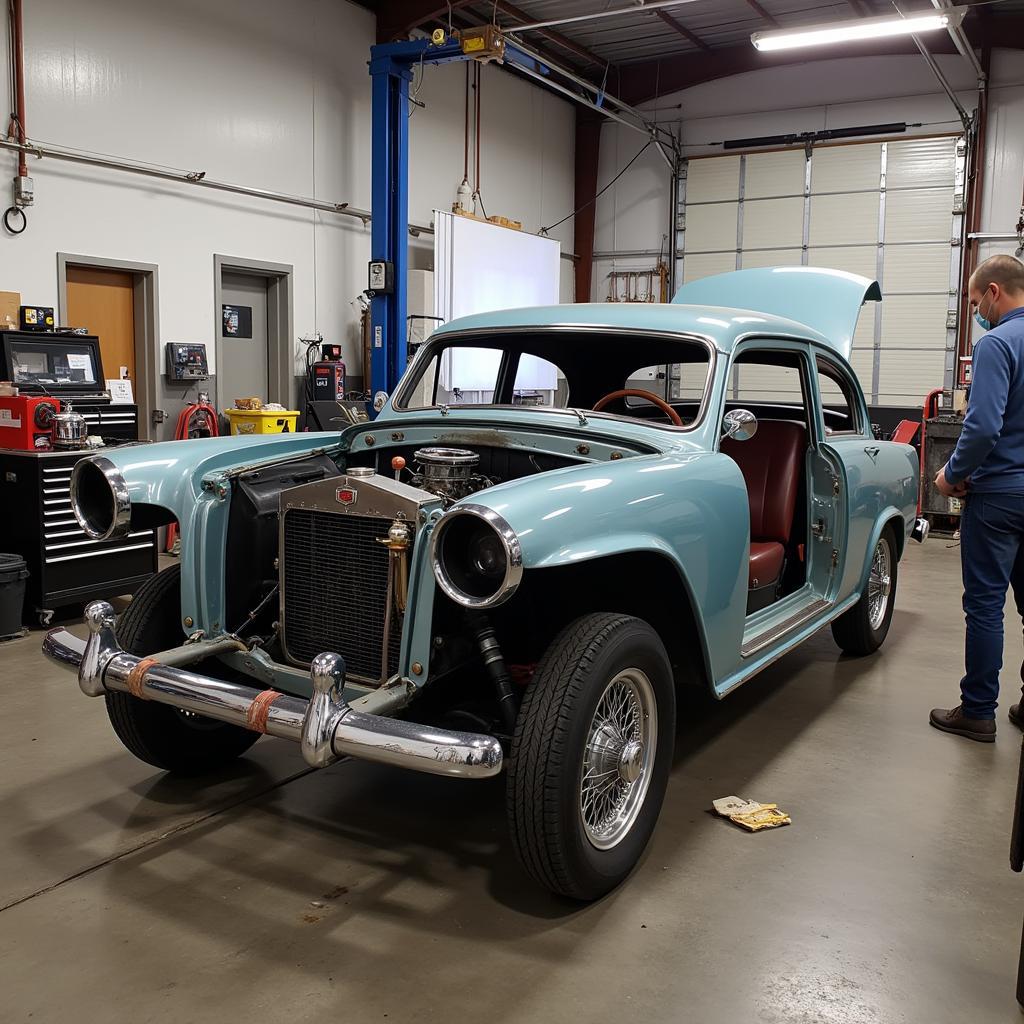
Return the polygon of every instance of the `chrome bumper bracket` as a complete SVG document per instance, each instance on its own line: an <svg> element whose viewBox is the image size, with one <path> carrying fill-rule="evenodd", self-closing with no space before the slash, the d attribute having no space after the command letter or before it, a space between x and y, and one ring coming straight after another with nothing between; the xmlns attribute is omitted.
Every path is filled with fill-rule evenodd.
<svg viewBox="0 0 1024 1024"><path fill-rule="evenodd" d="M51 630L43 642L43 652L54 661L78 671L80 689L89 696L100 696L109 691L126 692L143 699L163 703L213 719L297 742L307 763L316 768L326 767L341 757L353 757L433 774L473 778L491 777L502 771L503 755L499 741L493 736L444 730L352 709L344 697L345 662L340 655L327 652L315 657L311 666L313 697L309 700L284 694L270 697L268 692L240 683L213 678L178 667L123 652L116 639L114 611L109 603L97 600L86 607L85 620L91 634L86 642L62 628Z"/></svg>

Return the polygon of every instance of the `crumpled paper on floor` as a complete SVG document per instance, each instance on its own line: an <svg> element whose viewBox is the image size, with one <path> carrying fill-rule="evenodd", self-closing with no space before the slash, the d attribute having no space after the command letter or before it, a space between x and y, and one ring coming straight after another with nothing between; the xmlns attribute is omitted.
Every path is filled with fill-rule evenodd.
<svg viewBox="0 0 1024 1024"><path fill-rule="evenodd" d="M713 809L720 815L727 818L742 828L752 832L791 824L791 817L774 803L761 803L733 796L713 800Z"/></svg>

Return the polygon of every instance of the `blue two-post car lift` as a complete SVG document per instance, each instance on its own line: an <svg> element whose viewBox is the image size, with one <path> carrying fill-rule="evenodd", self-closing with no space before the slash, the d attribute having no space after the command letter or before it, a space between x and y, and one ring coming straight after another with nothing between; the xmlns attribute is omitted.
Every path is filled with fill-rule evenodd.
<svg viewBox="0 0 1024 1024"><path fill-rule="evenodd" d="M371 374L375 412L384 403L381 394L390 395L404 372L407 360L406 330L409 227L408 214L409 148L408 144L409 84L417 67L471 60L475 55L465 53L457 39L434 44L429 38L373 45L369 67L372 83L372 110L371 356ZM525 66L537 72L543 71L536 60L510 43L505 44L503 60L507 63ZM379 290L372 288L375 263L385 286Z"/></svg>
<svg viewBox="0 0 1024 1024"><path fill-rule="evenodd" d="M428 38L373 45L369 67L372 83L372 255L370 264L372 416L392 393L407 366L407 288L408 256L409 84L417 67L481 59L481 53L465 52L459 39L447 38L437 43ZM566 70L550 65L517 41L503 35L501 60L558 92L652 138L672 166L659 137L665 134L632 108ZM569 85L552 79L556 75L568 81Z"/></svg>

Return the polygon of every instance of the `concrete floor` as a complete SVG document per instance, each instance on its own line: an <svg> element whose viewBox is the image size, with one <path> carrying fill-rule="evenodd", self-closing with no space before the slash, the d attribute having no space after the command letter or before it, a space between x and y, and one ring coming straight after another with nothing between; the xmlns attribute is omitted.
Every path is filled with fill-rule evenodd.
<svg viewBox="0 0 1024 1024"><path fill-rule="evenodd" d="M486 1017L493 1024L543 1021L858 1024L1018 1021L1014 982L1024 903L1024 880L1009 872L1007 853L1020 735L1005 719L1022 651L1019 633L1011 624L998 742L990 747L941 734L926 726L928 708L953 702L962 661L957 552L935 539L907 553L892 632L880 655L861 661L841 661L827 630L721 704L701 699L683 709L676 762L659 828L641 866L624 886L597 905L581 908L541 893L521 874L506 844L501 783L451 782L350 762L313 774L284 742L264 739L228 775L200 784L174 781L132 759L114 739L101 702L81 697L71 677L43 662L37 632L0 650L4 694L0 754L0 1020L15 1021L189 1022L452 1021ZM712 798L732 793L777 802L794 816L790 828L750 836L706 813Z"/></svg>

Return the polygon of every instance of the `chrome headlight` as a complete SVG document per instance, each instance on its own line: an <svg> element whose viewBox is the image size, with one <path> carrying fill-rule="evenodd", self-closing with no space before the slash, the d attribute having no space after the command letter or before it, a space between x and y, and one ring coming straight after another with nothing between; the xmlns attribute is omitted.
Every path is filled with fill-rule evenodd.
<svg viewBox="0 0 1024 1024"><path fill-rule="evenodd" d="M433 531L431 542L431 553L434 575L442 591L455 602L469 608L482 609L500 605L512 595L520 583L523 569L521 549L517 536L507 522L492 509L471 503L460 505L444 515Z"/></svg>
<svg viewBox="0 0 1024 1024"><path fill-rule="evenodd" d="M128 535L130 520L130 499L127 485L122 475L110 460L102 456L94 456L80 461L74 467L70 483L71 506L76 519L86 534L97 541Z"/></svg>

